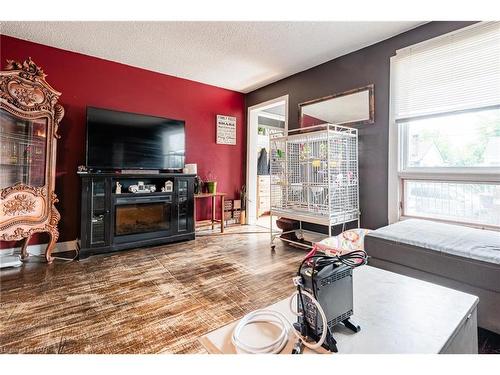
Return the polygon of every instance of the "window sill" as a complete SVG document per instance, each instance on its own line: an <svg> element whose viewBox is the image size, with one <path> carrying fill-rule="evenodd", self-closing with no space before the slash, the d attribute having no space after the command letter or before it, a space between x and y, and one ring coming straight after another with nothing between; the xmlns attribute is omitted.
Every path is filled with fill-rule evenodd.
<svg viewBox="0 0 500 375"><path fill-rule="evenodd" d="M437 222L450 224L464 226L473 228L478 229L487 230L491 230L500 232L500 227L498 226L490 225L486 225L473 223L454 221L442 219L432 218L420 216L410 216L404 215L399 217L398 221L401 221L411 219L418 219Z"/></svg>
<svg viewBox="0 0 500 375"><path fill-rule="evenodd" d="M442 181L471 182L475 182L479 183L483 182L494 183L500 183L500 173L498 168L496 169L491 169L479 171L470 171L466 172L462 170L458 170L452 171L448 170L442 171L444 170L407 170L398 172L399 179L431 180Z"/></svg>

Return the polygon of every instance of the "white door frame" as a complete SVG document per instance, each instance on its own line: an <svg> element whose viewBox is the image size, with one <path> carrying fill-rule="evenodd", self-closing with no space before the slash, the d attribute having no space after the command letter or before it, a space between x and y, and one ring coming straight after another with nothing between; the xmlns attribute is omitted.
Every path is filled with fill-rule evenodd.
<svg viewBox="0 0 500 375"><path fill-rule="evenodd" d="M288 131L288 123L289 95L286 95L273 99L248 107L247 118L247 151L246 174L246 182L247 198L246 207L247 223L252 225L256 224L257 218L257 158L258 160L257 151L258 119L258 112L275 106L280 103L283 102L285 106L285 135Z"/></svg>

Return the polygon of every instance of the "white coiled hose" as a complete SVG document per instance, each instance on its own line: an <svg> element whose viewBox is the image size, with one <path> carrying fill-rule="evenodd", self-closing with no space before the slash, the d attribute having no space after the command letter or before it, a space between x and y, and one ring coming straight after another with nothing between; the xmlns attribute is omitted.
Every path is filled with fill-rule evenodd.
<svg viewBox="0 0 500 375"><path fill-rule="evenodd" d="M282 313L271 310L256 310L244 316L236 326L233 332L232 339L233 344L238 348L248 353L257 354L271 353L272 354L279 353L284 347L288 341L290 323ZM254 323L267 323L274 324L281 328L278 338L268 344L259 346L252 346L243 342L240 338L240 334L244 327Z"/></svg>
<svg viewBox="0 0 500 375"><path fill-rule="evenodd" d="M317 349L321 347L325 340L327 335L327 319L325 314L318 301L309 293L305 291L300 292L309 298L313 303L321 316L323 329L322 334L318 342L314 343L307 342L305 338L296 331L292 324L282 313L271 310L256 310L244 316L234 328L232 336L232 343L238 348L247 353L256 354L278 354L287 345L289 337L289 330L291 329L297 338L307 347L311 349ZM280 333L276 339L269 344L258 346L253 346L244 342L239 338L244 327L254 323L267 323L274 324L281 328ZM297 316L303 315L293 309L293 301L298 294L297 290L291 297L289 307L293 314Z"/></svg>

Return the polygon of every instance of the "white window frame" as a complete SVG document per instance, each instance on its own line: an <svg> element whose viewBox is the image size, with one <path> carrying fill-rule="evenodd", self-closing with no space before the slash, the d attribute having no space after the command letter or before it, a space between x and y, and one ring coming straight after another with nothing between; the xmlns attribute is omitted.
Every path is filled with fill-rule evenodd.
<svg viewBox="0 0 500 375"><path fill-rule="evenodd" d="M388 224L414 217L404 215L404 180L422 180L440 182L452 182L465 183L470 182L481 183L500 184L500 177L499 168L483 167L459 168L402 168L406 165L402 148L402 144L408 139L405 136L406 126L400 126L396 123L395 116L395 103L394 96L395 90L394 67L396 56L390 58L390 89L389 122L388 173ZM500 226L496 226L465 222L452 221L443 219L431 218L419 216L418 218L435 221L451 223L485 229L491 229L500 231ZM446 34L438 38L449 36Z"/></svg>

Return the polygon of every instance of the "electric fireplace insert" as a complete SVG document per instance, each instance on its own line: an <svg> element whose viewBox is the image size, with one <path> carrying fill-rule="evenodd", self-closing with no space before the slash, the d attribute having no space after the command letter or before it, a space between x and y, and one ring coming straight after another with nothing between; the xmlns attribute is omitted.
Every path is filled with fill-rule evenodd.
<svg viewBox="0 0 500 375"><path fill-rule="evenodd" d="M160 231L168 231L170 227L170 221L171 211L170 202L164 201L165 202L141 203L142 202L117 205L115 209L115 237L119 236Z"/></svg>

